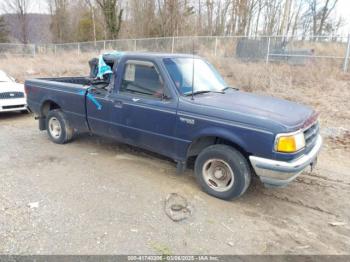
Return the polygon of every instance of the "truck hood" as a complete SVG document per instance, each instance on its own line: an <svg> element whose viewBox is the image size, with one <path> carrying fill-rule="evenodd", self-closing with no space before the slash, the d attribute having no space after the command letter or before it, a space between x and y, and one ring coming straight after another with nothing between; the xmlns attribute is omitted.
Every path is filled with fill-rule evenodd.
<svg viewBox="0 0 350 262"><path fill-rule="evenodd" d="M311 108L304 105L282 99L261 95L241 91L227 90L225 94L217 93L208 93L195 95L193 102L199 106L210 108L215 117L221 116L226 120L230 120L264 127L268 128L270 123L278 126L282 126L287 132L301 127L314 113L314 112ZM221 113L216 112L221 110Z"/></svg>

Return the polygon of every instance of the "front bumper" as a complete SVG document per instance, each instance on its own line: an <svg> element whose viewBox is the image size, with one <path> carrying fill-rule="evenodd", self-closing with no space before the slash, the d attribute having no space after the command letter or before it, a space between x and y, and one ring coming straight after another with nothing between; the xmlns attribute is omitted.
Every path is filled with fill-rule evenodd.
<svg viewBox="0 0 350 262"><path fill-rule="evenodd" d="M260 179L265 185L270 186L277 187L281 187L285 186L293 180L304 170L310 165L314 163L321 148L322 144L322 139L320 135L318 135L316 142L312 150L308 153L302 156L297 159L290 162L280 161L274 160L253 156L249 157L251 163L254 169L256 174L260 177Z"/></svg>
<svg viewBox="0 0 350 262"><path fill-rule="evenodd" d="M6 99L0 100L0 112L5 112L16 111L27 110L27 102L25 98L18 98L16 99Z"/></svg>

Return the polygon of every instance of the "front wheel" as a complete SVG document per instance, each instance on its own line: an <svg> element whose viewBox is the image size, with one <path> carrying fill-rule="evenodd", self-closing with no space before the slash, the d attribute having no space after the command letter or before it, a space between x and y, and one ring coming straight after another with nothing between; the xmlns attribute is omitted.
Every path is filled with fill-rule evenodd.
<svg viewBox="0 0 350 262"><path fill-rule="evenodd" d="M217 144L205 148L198 156L195 163L195 173L197 181L204 191L209 194L218 198L226 200L232 199L241 196L247 189L250 183L251 177L251 170L249 164L244 156L237 150L227 145Z"/></svg>
<svg viewBox="0 0 350 262"><path fill-rule="evenodd" d="M58 144L62 144L66 143L72 139L73 135L73 130L69 125L64 114L61 110L57 109L50 111L49 112L46 118L46 126L49 137L51 141Z"/></svg>

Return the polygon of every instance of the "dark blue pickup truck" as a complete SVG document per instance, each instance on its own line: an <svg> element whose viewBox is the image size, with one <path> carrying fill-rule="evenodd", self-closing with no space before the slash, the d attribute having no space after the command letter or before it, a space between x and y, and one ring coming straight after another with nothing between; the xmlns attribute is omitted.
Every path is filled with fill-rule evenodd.
<svg viewBox="0 0 350 262"><path fill-rule="evenodd" d="M244 92L228 87L213 66L206 61L197 56L177 54L135 53L124 53L114 56L101 56L97 63L101 62L110 69L98 77L96 68L90 60L91 72L89 77L48 78L27 80L25 86L29 107L39 120L39 130L47 130L49 138L55 143L63 144L72 139L74 135L85 132L108 137L167 156L176 162L178 171L183 171L189 161L194 161L195 176L202 189L209 194L222 199L230 199L242 195L248 188L252 175L257 175L266 186L285 186L294 179L306 168L315 164L322 143L317 115L310 107L281 99Z"/></svg>

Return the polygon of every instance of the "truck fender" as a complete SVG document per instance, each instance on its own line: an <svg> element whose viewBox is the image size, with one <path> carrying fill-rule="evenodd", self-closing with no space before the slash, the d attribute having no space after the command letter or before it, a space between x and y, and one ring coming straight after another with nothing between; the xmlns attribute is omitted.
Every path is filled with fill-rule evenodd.
<svg viewBox="0 0 350 262"><path fill-rule="evenodd" d="M40 131L46 130L46 117L48 113L49 109L50 110L61 108L61 106L55 101L57 100L51 97L52 96L46 95L42 100L40 104L40 109L39 114L37 118L39 121L39 130L42 130Z"/></svg>
<svg viewBox="0 0 350 262"><path fill-rule="evenodd" d="M192 142L188 147L187 150L187 156L191 156L191 155L199 153L195 151L199 151L205 147L216 143L217 138L220 139L227 141L234 145L239 149L245 152L248 152L248 147L245 141L237 134L233 132L223 128L214 127L210 127L202 130L193 137ZM194 148L197 144L198 146L198 141L201 141L200 144L199 148L195 149Z"/></svg>
<svg viewBox="0 0 350 262"><path fill-rule="evenodd" d="M61 106L57 100L50 95L46 95L42 100L40 104L40 116L45 117L45 112L49 110L47 109L52 109L61 108ZM45 107L47 104L54 105L54 108L51 108L45 109Z"/></svg>

